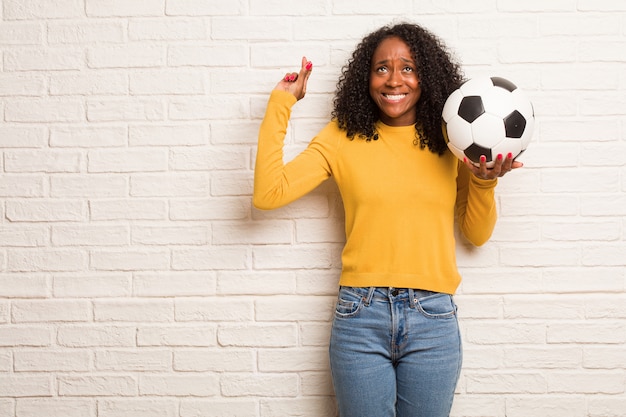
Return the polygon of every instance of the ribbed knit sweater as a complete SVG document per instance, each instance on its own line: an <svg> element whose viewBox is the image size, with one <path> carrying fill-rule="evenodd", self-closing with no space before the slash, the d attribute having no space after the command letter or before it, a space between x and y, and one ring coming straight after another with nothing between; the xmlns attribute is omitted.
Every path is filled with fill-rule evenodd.
<svg viewBox="0 0 626 417"><path fill-rule="evenodd" d="M483 180L475 177L450 151L441 156L414 144L415 126L392 127L379 122L377 126L378 140L365 141L357 138L351 140L335 121L330 121L300 154L287 163L283 163L283 146L292 107L298 100L288 92L274 90L271 95L260 130L255 170L253 204L260 209L271 209L283 206L306 194L332 176L338 186L344 204L346 242L342 254L342 268L339 284L347 286L413 288L453 294L461 281L456 262L455 219L463 235L474 245L483 245L491 235L497 218L494 193L497 180Z"/></svg>

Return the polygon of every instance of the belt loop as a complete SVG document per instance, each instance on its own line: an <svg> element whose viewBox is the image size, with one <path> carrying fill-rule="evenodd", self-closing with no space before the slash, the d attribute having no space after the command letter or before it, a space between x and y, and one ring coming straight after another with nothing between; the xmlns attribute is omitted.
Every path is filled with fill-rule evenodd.
<svg viewBox="0 0 626 417"><path fill-rule="evenodd" d="M369 290L367 295L364 301L365 306L369 306L373 297L374 292L376 288L376 287L371 286L373 287L369 287Z"/></svg>
<svg viewBox="0 0 626 417"><path fill-rule="evenodd" d="M410 308L416 308L417 298L413 289L411 288L408 289L409 302Z"/></svg>

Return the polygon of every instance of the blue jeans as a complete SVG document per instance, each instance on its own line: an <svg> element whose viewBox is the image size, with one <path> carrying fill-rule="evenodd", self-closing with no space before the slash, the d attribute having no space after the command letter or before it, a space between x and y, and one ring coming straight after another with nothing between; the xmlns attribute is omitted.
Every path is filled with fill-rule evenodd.
<svg viewBox="0 0 626 417"><path fill-rule="evenodd" d="M341 417L448 417L461 368L462 356L461 340L456 314L456 306L449 294L418 290L373 287L369 288L340 287L330 340L330 359L334 388Z"/></svg>

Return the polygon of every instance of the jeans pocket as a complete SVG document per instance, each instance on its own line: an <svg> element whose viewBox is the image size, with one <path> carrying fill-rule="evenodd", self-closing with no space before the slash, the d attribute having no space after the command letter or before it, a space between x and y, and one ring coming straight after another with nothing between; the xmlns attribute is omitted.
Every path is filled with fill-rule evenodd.
<svg viewBox="0 0 626 417"><path fill-rule="evenodd" d="M416 300L416 307L425 317L436 319L442 319L453 318L456 314L456 306L451 295L443 293L435 293L435 294Z"/></svg>
<svg viewBox="0 0 626 417"><path fill-rule="evenodd" d="M340 318L348 318L356 316L364 305L364 298L360 295L349 288L351 287L342 287L339 292L335 310L335 317Z"/></svg>

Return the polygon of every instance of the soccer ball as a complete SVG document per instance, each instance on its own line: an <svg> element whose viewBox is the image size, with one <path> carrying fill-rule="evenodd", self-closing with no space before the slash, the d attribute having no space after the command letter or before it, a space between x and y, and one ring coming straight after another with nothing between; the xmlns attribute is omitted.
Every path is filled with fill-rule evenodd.
<svg viewBox="0 0 626 417"><path fill-rule="evenodd" d="M515 159L526 149L530 142L534 125L534 110L532 104L521 89L509 80L499 77L480 77L468 80L452 93L445 102L442 114L444 136L452 153L462 160L466 158L478 166L482 155L486 156L487 166L492 168L499 153L505 158L510 152Z"/></svg>

